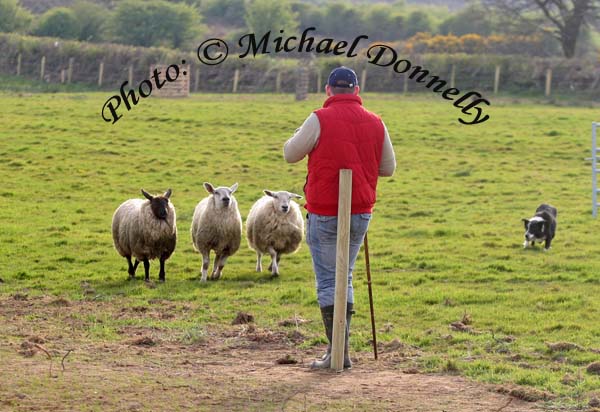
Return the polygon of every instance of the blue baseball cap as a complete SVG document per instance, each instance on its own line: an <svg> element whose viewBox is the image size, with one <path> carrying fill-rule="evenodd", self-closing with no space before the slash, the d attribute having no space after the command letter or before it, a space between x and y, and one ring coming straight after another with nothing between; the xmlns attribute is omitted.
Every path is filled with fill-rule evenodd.
<svg viewBox="0 0 600 412"><path fill-rule="evenodd" d="M358 85L358 80L355 72L351 69L344 66L343 66L333 69L329 76L327 84L332 87L347 88L353 88Z"/></svg>

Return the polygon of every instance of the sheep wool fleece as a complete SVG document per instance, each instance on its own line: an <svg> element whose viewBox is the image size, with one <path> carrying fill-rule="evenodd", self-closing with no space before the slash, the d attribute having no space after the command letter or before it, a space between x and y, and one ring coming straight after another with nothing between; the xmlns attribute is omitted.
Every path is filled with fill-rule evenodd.
<svg viewBox="0 0 600 412"><path fill-rule="evenodd" d="M351 214L371 213L376 200L376 188L383 147L385 133L383 124L379 116L366 110L362 105L362 100L358 95L342 94L329 97L321 109L314 112L319 119L321 129L318 144L309 154L307 179L305 187L306 201L306 209L311 213L327 216L337 216L340 169L353 169L352 209Z"/></svg>
<svg viewBox="0 0 600 412"><path fill-rule="evenodd" d="M132 256L141 261L146 259L150 260L156 258L169 258L175 248L177 234L175 209L169 202L169 212L166 220L157 219L152 212L150 202L142 199L130 199L123 203L116 211L113 218L112 229L114 244L116 249L121 256Z"/></svg>
<svg viewBox="0 0 600 412"><path fill-rule="evenodd" d="M254 204L249 213L246 221L248 242L251 248L261 253L268 253L269 247L273 247L279 254L284 253L294 253L300 246L304 229L304 221L298 205L294 202L290 200L290 212L286 214L279 213L274 209L272 197L264 196Z"/></svg>
<svg viewBox="0 0 600 412"><path fill-rule="evenodd" d="M218 254L233 255L239 249L241 241L242 223L241 215L237 206L237 202L233 196L231 198L231 204L229 208L222 210L215 208L214 201L212 196L207 196L196 206L192 220L191 232L194 248L201 253L209 253L212 249Z"/></svg>

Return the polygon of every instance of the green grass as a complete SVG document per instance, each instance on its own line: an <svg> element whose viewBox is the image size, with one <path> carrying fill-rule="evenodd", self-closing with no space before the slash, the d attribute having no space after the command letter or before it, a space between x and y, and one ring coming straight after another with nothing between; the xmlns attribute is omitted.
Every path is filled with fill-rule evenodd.
<svg viewBox="0 0 600 412"><path fill-rule="evenodd" d="M21 76L0 74L0 91L11 92L44 93L71 92L79 92L92 91L97 89L94 85L90 84L76 83L69 84L51 83L39 80L32 80Z"/></svg>
<svg viewBox="0 0 600 412"><path fill-rule="evenodd" d="M510 100L493 101L488 122L474 127L458 123L459 110L436 96L365 95L365 105L383 117L392 137L399 165L394 177L379 180L377 205L369 233L376 313L379 328L389 326L377 336L382 343L396 339L418 348L420 368L432 372L459 373L485 382L527 385L552 392L567 404L584 404L587 394L600 390L599 378L585 373L585 366L599 356L589 349L600 349L600 263L596 258L598 222L591 218L590 185L590 122L599 120L597 110L525 104ZM1 93L2 119L0 126L0 222L0 293L54 294L74 299L110 300L124 297L131 306L144 306L151 299L169 300L180 306L189 300L202 304L188 319L148 319L135 321L171 330L184 343L203 341L205 325L229 324L239 309L252 313L260 327L276 328L279 321L297 314L315 321L305 326L311 345L322 342L310 257L305 244L298 254L282 258L280 279L272 280L254 271L255 256L244 240L241 250L229 260L220 282L199 283L200 257L192 248L189 231L194 205L207 194L201 185L205 180L217 185L241 184L236 195L244 218L264 188L302 192L306 163L288 165L282 159L282 144L323 99L317 95L299 104L289 96L255 95L200 95L185 99L145 99L115 125L102 122L99 111L110 93L23 95ZM167 283L150 289L142 281L128 282L125 261L113 250L110 229L112 213L123 200L140 196L140 188L159 193L171 186L178 215L179 240L175 254L167 263ZM522 250L522 217L530 217L542 201L558 207L558 231L551 251ZM357 313L353 321L352 349L368 351L370 335L367 292L362 252L355 271ZM117 340L116 330L130 320L88 318L90 339ZM475 334L451 331L448 325L466 313L472 317ZM586 350L551 353L546 342L572 341ZM576 384L561 383L566 374L582 375ZM157 280L158 264L152 264L151 279Z"/></svg>

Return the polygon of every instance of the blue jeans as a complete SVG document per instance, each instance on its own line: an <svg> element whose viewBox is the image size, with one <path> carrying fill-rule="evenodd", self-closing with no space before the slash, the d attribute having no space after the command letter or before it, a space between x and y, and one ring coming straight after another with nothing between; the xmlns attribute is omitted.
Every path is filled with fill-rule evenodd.
<svg viewBox="0 0 600 412"><path fill-rule="evenodd" d="M306 234L306 241L310 249L316 281L317 296L320 308L334 305L335 295L336 261L337 216L323 216L309 213L307 217ZM354 303L352 280L352 271L371 218L371 213L351 214L349 260L347 303Z"/></svg>

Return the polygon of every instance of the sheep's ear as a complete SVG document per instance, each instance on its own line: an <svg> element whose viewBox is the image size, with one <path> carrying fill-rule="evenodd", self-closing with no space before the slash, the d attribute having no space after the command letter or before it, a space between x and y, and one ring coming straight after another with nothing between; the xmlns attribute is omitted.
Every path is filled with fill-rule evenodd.
<svg viewBox="0 0 600 412"><path fill-rule="evenodd" d="M214 189L213 185L207 182L204 182L204 188L205 188L207 192L212 194L214 193Z"/></svg>
<svg viewBox="0 0 600 412"><path fill-rule="evenodd" d="M268 190L264 189L266 190L263 190L264 194L271 197L275 197L272 191Z"/></svg>
<svg viewBox="0 0 600 412"><path fill-rule="evenodd" d="M233 193L237 190L238 186L238 183L237 182L235 183L230 187L231 193Z"/></svg>
<svg viewBox="0 0 600 412"><path fill-rule="evenodd" d="M290 193L290 196L297 199L301 199L304 197L302 196L294 193Z"/></svg>
<svg viewBox="0 0 600 412"><path fill-rule="evenodd" d="M163 196L168 199L169 199L172 193L172 189L169 188L164 194Z"/></svg>
<svg viewBox="0 0 600 412"><path fill-rule="evenodd" d="M153 198L153 196L148 193L143 189L141 189L141 191L144 196L145 197L149 200L152 200Z"/></svg>

